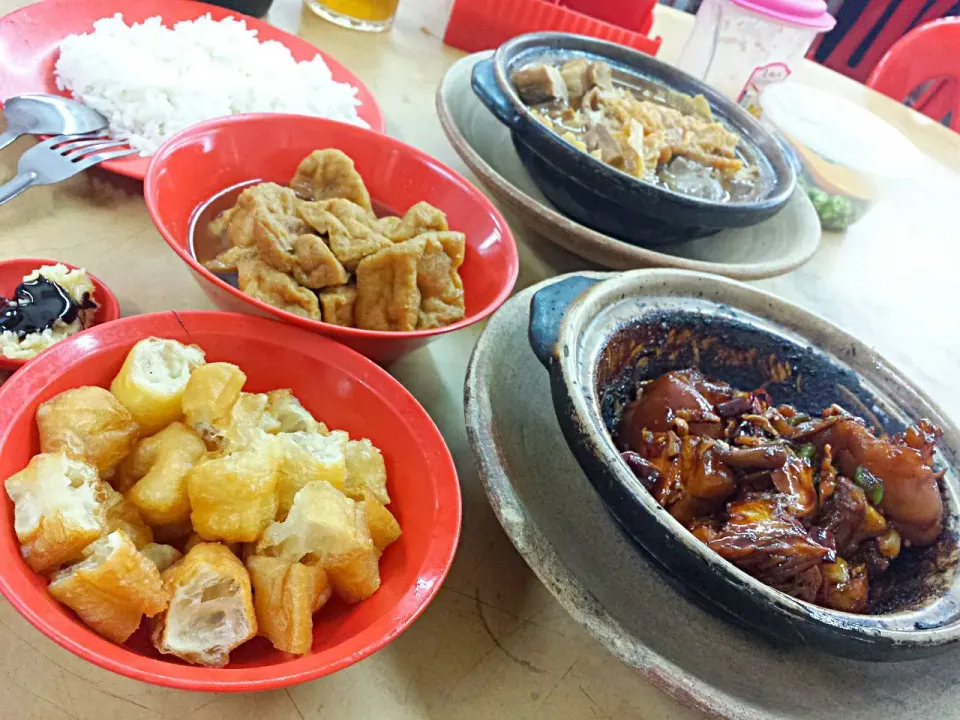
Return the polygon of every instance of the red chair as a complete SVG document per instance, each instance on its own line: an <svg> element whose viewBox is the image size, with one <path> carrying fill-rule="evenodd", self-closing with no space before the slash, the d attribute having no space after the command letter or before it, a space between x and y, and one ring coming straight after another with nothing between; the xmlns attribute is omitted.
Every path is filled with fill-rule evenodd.
<svg viewBox="0 0 960 720"><path fill-rule="evenodd" d="M909 98L920 89L919 95L909 105L939 122L950 113L950 128L960 133L960 17L948 17L923 25L908 33L893 45L873 71L867 81L867 86L901 102Z"/></svg>

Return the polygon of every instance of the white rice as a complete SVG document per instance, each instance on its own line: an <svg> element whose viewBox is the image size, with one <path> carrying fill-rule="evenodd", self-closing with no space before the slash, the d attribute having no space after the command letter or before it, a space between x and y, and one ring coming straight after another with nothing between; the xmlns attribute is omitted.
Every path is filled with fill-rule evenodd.
<svg viewBox="0 0 960 720"><path fill-rule="evenodd" d="M13 359L30 359L60 341L92 324L96 309L80 311L78 318L69 324L59 320L50 328L43 331L29 334L20 339L15 333L8 331L0 332L0 355ZM64 288L78 304L82 303L85 294L95 301L95 287L84 269L70 270L63 263L40 268L25 276L23 282L31 281L41 275Z"/></svg>
<svg viewBox="0 0 960 720"><path fill-rule="evenodd" d="M256 31L247 29L245 22L230 17L215 23L208 14L196 20L177 23L172 29L164 27L159 16L128 27L120 14L96 21L92 33L68 36L60 45L60 55L54 68L58 87L108 117L112 136L126 141L143 155L153 154L166 138L191 125L216 117L255 112L291 113L323 117L367 127L357 114L356 87L332 81L330 70L319 55L309 62L296 63L289 50L276 41L258 42Z"/></svg>

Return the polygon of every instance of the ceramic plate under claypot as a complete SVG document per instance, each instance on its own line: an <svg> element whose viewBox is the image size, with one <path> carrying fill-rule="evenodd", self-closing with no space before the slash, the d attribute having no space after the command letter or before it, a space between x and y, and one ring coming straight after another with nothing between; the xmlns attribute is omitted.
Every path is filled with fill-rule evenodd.
<svg viewBox="0 0 960 720"><path fill-rule="evenodd" d="M660 569L693 599L757 631L790 642L802 642L840 656L873 660L902 660L935 654L960 640L960 585L957 546L960 506L957 470L960 430L928 397L870 348L826 320L764 292L729 280L672 269L630 272L599 283L595 278L576 277L547 287L535 295L531 303L530 341L535 353L549 369L555 412L568 444L607 507L627 532L653 557ZM934 546L906 550L891 567L893 583L871 583L871 614L844 613L807 603L770 588L710 551L653 499L621 459L609 430L637 381L691 366L740 388L765 387L777 403L790 403L813 415L834 402L865 416L888 432L896 432L917 419L928 418L944 430L933 464L943 470L944 529ZM775 381L773 368L788 369L787 380Z"/></svg>

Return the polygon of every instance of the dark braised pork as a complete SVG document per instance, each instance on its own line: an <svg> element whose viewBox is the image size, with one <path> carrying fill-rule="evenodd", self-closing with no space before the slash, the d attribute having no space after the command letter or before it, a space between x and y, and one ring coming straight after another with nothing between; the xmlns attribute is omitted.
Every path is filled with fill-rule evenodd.
<svg viewBox="0 0 960 720"><path fill-rule="evenodd" d="M770 586L808 602L850 612L864 612L868 606L870 576L885 572L904 544L927 545L935 541L941 532L943 509L938 482L941 474L932 469L933 449L941 431L925 419L892 438L878 437L862 420L833 405L815 419L787 405L775 406L766 391L742 392L690 370L670 372L643 386L637 399L624 409L616 439L629 466L660 505L716 553Z"/></svg>

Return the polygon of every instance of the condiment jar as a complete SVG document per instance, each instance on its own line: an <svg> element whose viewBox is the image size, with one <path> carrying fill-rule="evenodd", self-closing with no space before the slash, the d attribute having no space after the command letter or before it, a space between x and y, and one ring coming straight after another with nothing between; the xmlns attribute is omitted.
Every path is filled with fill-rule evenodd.
<svg viewBox="0 0 960 720"><path fill-rule="evenodd" d="M758 100L760 92L767 86L781 82L790 76L818 34L834 28L835 20L827 11L825 0L704 0L696 15L694 27L678 63L679 67L742 105L759 117L761 112Z"/></svg>
<svg viewBox="0 0 960 720"><path fill-rule="evenodd" d="M862 218L883 195L900 193L905 187L913 184L923 171L923 156L907 137L872 112L839 96L791 81L769 87L760 96L764 122L772 126L794 150L799 161L798 187L808 195L816 210L824 230L842 231Z"/></svg>

